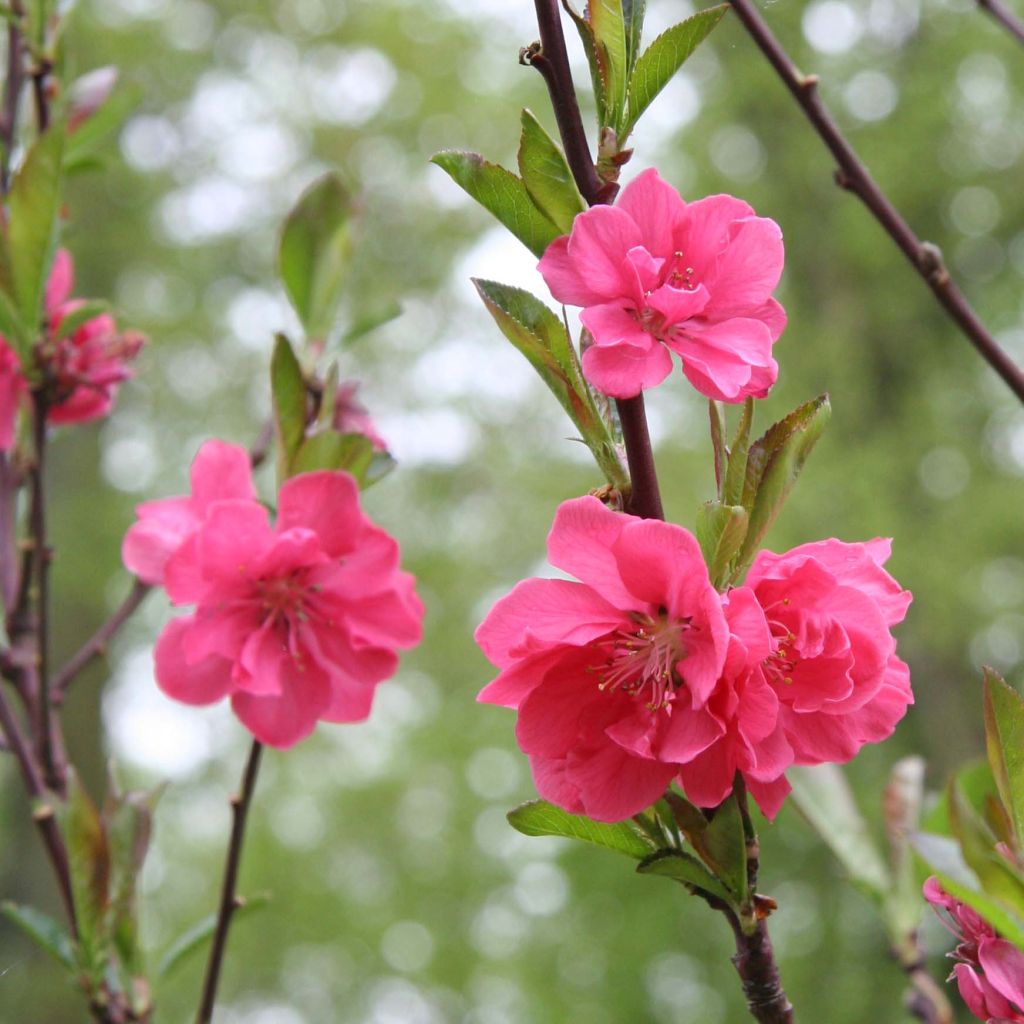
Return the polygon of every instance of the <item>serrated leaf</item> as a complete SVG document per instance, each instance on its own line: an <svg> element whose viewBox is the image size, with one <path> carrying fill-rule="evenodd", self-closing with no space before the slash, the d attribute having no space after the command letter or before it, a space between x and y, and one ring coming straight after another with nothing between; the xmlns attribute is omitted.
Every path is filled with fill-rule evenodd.
<svg viewBox="0 0 1024 1024"><path fill-rule="evenodd" d="M570 233L574 219L585 207L563 152L529 110L524 109L521 116L522 130L518 159L520 174L525 187L536 206L553 222L561 234Z"/></svg>
<svg viewBox="0 0 1024 1024"><path fill-rule="evenodd" d="M683 851L667 850L659 850L645 858L637 867L637 873L667 877L701 889L728 902L733 898L727 889L704 866L700 861Z"/></svg>
<svg viewBox="0 0 1024 1024"><path fill-rule="evenodd" d="M282 481L295 472L293 466L300 447L304 442L307 416L307 391L304 376L289 339L283 333L275 336L275 344L271 362L271 387L274 415L275 430L279 448L279 479Z"/></svg>
<svg viewBox="0 0 1024 1024"><path fill-rule="evenodd" d="M748 892L747 857L743 823L735 795L730 795L717 809L713 818L708 824L703 837L704 850L699 852L709 867L725 886L734 900L741 902L746 900Z"/></svg>
<svg viewBox="0 0 1024 1024"><path fill-rule="evenodd" d="M737 575L750 563L796 481L810 453L823 432L831 412L828 396L822 395L798 408L773 426L760 438L751 445L748 454L742 504L751 512L748 533L737 559Z"/></svg>
<svg viewBox="0 0 1024 1024"><path fill-rule="evenodd" d="M525 835L532 836L557 836L581 841L600 846L639 860L646 858L652 851L652 846L642 836L631 822L607 823L597 822L585 817L571 814L543 800L526 802L509 812L507 818L513 828Z"/></svg>
<svg viewBox="0 0 1024 1024"><path fill-rule="evenodd" d="M608 69L608 56L604 47L597 42L594 31L588 19L582 16L568 0L563 0L563 6L576 26L590 69L599 126L607 124Z"/></svg>
<svg viewBox="0 0 1024 1024"><path fill-rule="evenodd" d="M165 978L172 973L193 955L201 950L211 939L217 923L217 914L211 914L195 924L174 941L160 960L157 970L158 977ZM243 900L233 912L233 922L249 916L253 912L267 905L271 901L267 895L257 895Z"/></svg>
<svg viewBox="0 0 1024 1024"><path fill-rule="evenodd" d="M838 765L823 764L811 767L799 766L789 770L786 775L792 787L792 798L803 815L840 862L854 881L879 900L884 899L892 885L892 878L884 858L859 809L843 771Z"/></svg>
<svg viewBox="0 0 1024 1024"><path fill-rule="evenodd" d="M7 231L7 250L13 299L21 320L34 336L41 328L43 297L47 280L53 261L57 243L63 174L62 163L65 138L63 125L57 122L34 142L13 181L9 197L9 211Z"/></svg>
<svg viewBox="0 0 1024 1024"><path fill-rule="evenodd" d="M627 75L631 73L640 52L642 32L646 10L646 0L622 0L622 8L627 50Z"/></svg>
<svg viewBox="0 0 1024 1024"><path fill-rule="evenodd" d="M1024 838L1024 699L993 669L986 667L984 671L983 697L987 755L1000 797L1011 819L1019 848Z"/></svg>
<svg viewBox="0 0 1024 1024"><path fill-rule="evenodd" d="M729 574L729 563L739 550L745 538L748 526L748 512L741 506L723 505L717 502L706 502L699 508L696 527L696 535L706 562L711 580L716 589L722 587Z"/></svg>
<svg viewBox="0 0 1024 1024"><path fill-rule="evenodd" d="M915 851L934 873L945 890L974 909L1005 938L1024 950L1024 920L993 897L982 891L979 880L964 859L959 846L955 840L927 833L917 833L911 837L911 844Z"/></svg>
<svg viewBox="0 0 1024 1024"><path fill-rule="evenodd" d="M523 181L514 174L499 165L488 162L479 154L460 151L443 151L432 157L432 162L447 172L453 180L503 224L538 257L542 256L550 242L563 233L548 216L537 207Z"/></svg>
<svg viewBox="0 0 1024 1024"><path fill-rule="evenodd" d="M627 114L620 133L620 140L625 140L643 113L676 72L715 27L728 9L728 5L721 5L698 13L662 33L638 58L629 81Z"/></svg>
<svg viewBox="0 0 1024 1024"><path fill-rule="evenodd" d="M64 928L49 916L33 907L4 900L0 905L0 912L20 929L29 938L52 956L68 970L75 970L75 955L72 939Z"/></svg>
<svg viewBox="0 0 1024 1024"><path fill-rule="evenodd" d="M285 221L280 240L278 258L279 272L287 294L310 339L325 339L334 323L351 257L351 231L353 203L348 191L337 174L328 173L312 184L301 196Z"/></svg>
<svg viewBox="0 0 1024 1024"><path fill-rule="evenodd" d="M628 53L622 0L588 0L587 13L597 46L604 52L606 63L606 73L603 77L605 88L605 109L602 127L608 125L617 129L623 121L628 81Z"/></svg>
<svg viewBox="0 0 1024 1024"><path fill-rule="evenodd" d="M531 363L575 424L609 483L622 492L628 489L629 479L622 465L606 420L600 413L579 368L579 363L564 324L543 302L524 290L490 281L474 279L474 284L486 307L502 332Z"/></svg>
<svg viewBox="0 0 1024 1024"><path fill-rule="evenodd" d="M90 300L77 305L73 310L62 317L55 333L57 338L60 339L72 336L79 328L89 321L103 315L109 314L111 310L110 304L102 300Z"/></svg>

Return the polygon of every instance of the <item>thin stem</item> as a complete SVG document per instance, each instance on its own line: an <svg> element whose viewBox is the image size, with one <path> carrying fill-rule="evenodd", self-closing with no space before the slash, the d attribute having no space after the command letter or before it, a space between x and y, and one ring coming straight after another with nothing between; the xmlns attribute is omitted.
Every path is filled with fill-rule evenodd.
<svg viewBox="0 0 1024 1024"><path fill-rule="evenodd" d="M76 676L96 658L103 656L106 652L109 642L139 607L153 588L148 584L136 578L130 591L122 603L117 609L78 650L52 678L50 689L54 703L60 704L69 686Z"/></svg>
<svg viewBox="0 0 1024 1024"><path fill-rule="evenodd" d="M231 802L233 820L226 861L217 921L205 976L200 1007L194 1024L209 1024L212 1018L219 978L232 916L240 904L236 891L236 885L246 821L256 782L263 744L254 739L242 778L240 793L232 797Z"/></svg>
<svg viewBox="0 0 1024 1024"><path fill-rule="evenodd" d="M762 1024L793 1024L793 1009L782 987L765 919L759 920L754 932L746 934L734 914L727 914L736 941L736 953L731 959L740 977L750 1014Z"/></svg>
<svg viewBox="0 0 1024 1024"><path fill-rule="evenodd" d="M954 1024L953 1011L941 987L927 971L917 937L915 933L907 937L907 941L894 945L893 954L899 961L910 984L904 1000L908 1013L925 1024Z"/></svg>
<svg viewBox="0 0 1024 1024"><path fill-rule="evenodd" d="M631 481L631 491L626 510L631 514L645 518L664 519L664 515L646 416L642 392L633 398L615 400L622 429Z"/></svg>
<svg viewBox="0 0 1024 1024"><path fill-rule="evenodd" d="M950 276L939 249L934 245L920 240L881 190L840 130L818 95L818 76L801 74L759 14L752 0L730 0L731 5L750 35L797 101L815 130L837 161L836 183L858 196L932 290L936 298L975 348L1020 400L1024 403L1024 373L998 344Z"/></svg>
<svg viewBox="0 0 1024 1024"><path fill-rule="evenodd" d="M6 196L10 183L11 159L17 134L17 124L20 96L24 78L22 63L22 43L20 31L14 23L8 23L7 65L4 88L2 122L0 122L0 143L4 149L0 157L0 192Z"/></svg>
<svg viewBox="0 0 1024 1024"><path fill-rule="evenodd" d="M66 849L57 825L42 776L2 688L0 688L0 728L7 746L14 755L22 774L26 790L33 802L32 817L38 829L57 878L58 886L73 936L77 937L77 925L71 888L69 867Z"/></svg>
<svg viewBox="0 0 1024 1024"><path fill-rule="evenodd" d="M1020 42L1024 44L1024 22L999 0L977 0L978 5Z"/></svg>

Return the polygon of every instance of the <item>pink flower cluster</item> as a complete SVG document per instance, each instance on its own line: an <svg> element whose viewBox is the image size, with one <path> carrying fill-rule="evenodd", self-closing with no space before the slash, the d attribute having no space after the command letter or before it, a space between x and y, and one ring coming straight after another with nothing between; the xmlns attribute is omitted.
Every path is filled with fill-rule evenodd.
<svg viewBox="0 0 1024 1024"><path fill-rule="evenodd" d="M935 877L930 877L924 885L924 895L959 942L951 955L958 961L951 976L956 979L961 995L974 1017L992 1024L1021 1024L1024 1020L1024 953L1006 939L1000 938L994 929L971 907L947 893Z"/></svg>
<svg viewBox="0 0 1024 1024"><path fill-rule="evenodd" d="M354 722L368 716L376 685L395 673L398 649L413 647L420 640L423 609L410 574L400 570L398 544L361 511L357 484L347 472L318 471L290 478L280 489L275 524L255 497L247 452L236 446L211 440L198 452L191 471L192 495L144 503L122 546L125 565L145 582L164 586L173 604L196 606L192 613L172 620L159 638L155 653L157 682L167 695L189 704L210 704L228 696L239 719L260 741L283 749L311 733L317 721Z"/></svg>
<svg viewBox="0 0 1024 1024"><path fill-rule="evenodd" d="M538 266L556 300L583 308L581 319L594 341L583 353L583 373L596 388L615 398L630 398L666 379L672 368L671 351L681 356L683 372L702 395L725 402L740 402L747 396L764 397L776 380L778 369L771 347L786 325L786 314L771 294L779 281L784 261L781 231L773 220L756 216L749 204L728 195L714 195L689 204L651 168L626 186L615 206L596 206L577 216L570 235L553 241Z"/></svg>
<svg viewBox="0 0 1024 1024"><path fill-rule="evenodd" d="M476 641L501 673L479 694L480 701L518 708L517 741L530 760L539 794L566 810L606 821L623 820L654 803L674 779L698 806L715 807L729 794L737 771L766 816L774 817L790 789L784 774L791 765L848 761L864 744L888 737L912 700L908 668L896 655L891 628L903 619L911 598L882 567L889 554L889 541L849 544L833 540L804 545L782 555L761 552L743 585L721 595L713 588L696 539L681 526L612 512L593 496L562 503L548 539L549 561L578 580L527 579L497 603L476 632Z"/></svg>
<svg viewBox="0 0 1024 1024"><path fill-rule="evenodd" d="M88 319L62 337L61 324L84 305L83 300L70 300L74 275L72 257L66 250L58 250L45 291L46 333L36 350L36 357L49 393L47 418L53 424L72 424L89 422L107 415L111 409L120 383L133 375L128 363L137 356L144 342L142 336L134 332L120 332L111 316L103 314ZM24 369L17 355L5 338L0 335L0 451L9 450L14 444L18 409L29 388Z"/></svg>

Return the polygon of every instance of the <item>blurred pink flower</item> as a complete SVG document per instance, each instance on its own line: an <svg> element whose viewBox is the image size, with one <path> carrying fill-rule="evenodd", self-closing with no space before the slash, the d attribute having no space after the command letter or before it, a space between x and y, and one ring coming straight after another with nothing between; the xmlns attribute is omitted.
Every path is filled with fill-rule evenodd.
<svg viewBox="0 0 1024 1024"><path fill-rule="evenodd" d="M27 384L22 373L17 355L7 342L0 336L0 452L10 451L16 439L17 416L20 405L27 390Z"/></svg>
<svg viewBox="0 0 1024 1024"><path fill-rule="evenodd" d="M479 701L518 708L517 741L529 758L540 795L571 812L606 821L622 820L644 809L659 798L682 764L691 760L720 737L724 729L705 707L722 671L729 639L719 595L712 586L696 539L682 527L612 512L593 496L564 502L558 509L548 541L549 561L580 580L527 579L498 601L476 632L476 641L501 672L478 696Z"/></svg>
<svg viewBox="0 0 1024 1024"><path fill-rule="evenodd" d="M345 472L318 471L291 478L281 487L275 526L263 506L244 497L209 501L199 526L177 547L164 566L164 582L172 603L196 606L194 613L170 621L158 641L155 653L157 682L167 695L189 704L210 704L230 695L234 712L259 741L283 749L309 735L318 720L349 723L368 716L376 685L395 673L397 652L420 641L423 610L411 575L398 569L398 543L362 513L355 479Z"/></svg>
<svg viewBox="0 0 1024 1024"><path fill-rule="evenodd" d="M368 411L356 397L360 386L358 382L348 381L339 384L336 391L333 424L334 429L342 433L359 433L368 438L377 452L387 451L387 443L377 432Z"/></svg>
<svg viewBox="0 0 1024 1024"><path fill-rule="evenodd" d="M747 396L764 397L776 380L778 369L770 350L787 322L782 306L771 297L785 262L781 232L775 221L757 216L749 205L729 195L714 195L689 204L651 168L638 176L623 191L615 206L596 206L577 216L570 235L552 241L538 266L556 300L583 308L581 320L594 339L583 355L583 370L588 380L604 394L626 399L660 383L672 370L671 349L681 357L684 374L703 396L730 402L742 401Z"/></svg>
<svg viewBox="0 0 1024 1024"><path fill-rule="evenodd" d="M807 544L780 555L763 550L756 558L746 580L761 605L775 641L775 650L763 663L764 675L779 701L779 718L798 765L849 761L864 744L888 738L912 701L908 666L895 655L895 641L889 630L903 619L912 597L881 567L891 553L891 541L882 539L851 544L833 539Z"/></svg>
<svg viewBox="0 0 1024 1024"><path fill-rule="evenodd" d="M211 440L203 445L193 461L190 474L191 495L163 499L142 503L135 508L139 519L127 531L122 546L122 558L126 567L144 582L153 585L163 585L165 563L186 539L202 525L208 510L214 502L228 499L255 500L256 496L252 481L249 455L243 448L217 440Z"/></svg>
<svg viewBox="0 0 1024 1024"><path fill-rule="evenodd" d="M951 977L956 978L961 996L974 1016L991 1024L1017 1024L1024 1021L1024 953L1010 942L998 936L994 928L975 910L946 892L936 877L930 877L924 885L924 895L945 925L959 941L951 956L958 960Z"/></svg>

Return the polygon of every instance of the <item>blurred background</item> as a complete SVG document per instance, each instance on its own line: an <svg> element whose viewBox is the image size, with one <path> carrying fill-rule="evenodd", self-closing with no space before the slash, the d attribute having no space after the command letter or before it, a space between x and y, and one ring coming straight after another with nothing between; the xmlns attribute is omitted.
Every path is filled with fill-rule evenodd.
<svg viewBox="0 0 1024 1024"><path fill-rule="evenodd" d="M518 48L537 37L530 2L502 0L82 0L66 40L75 73L112 63L140 88L141 104L110 146L108 168L71 181L65 241L76 257L79 295L107 297L152 340L108 422L59 436L52 449L57 660L75 650L131 587L117 552L137 501L185 492L189 458L212 435L248 445L267 413L271 331L294 326L273 270L278 225L304 185L335 166L363 196L361 239L346 316L353 322L401 302L403 315L342 352L342 375L363 381L361 393L401 466L365 498L371 515L400 539L427 606L427 641L379 691L371 722L324 728L292 752L266 756L244 857L242 892L272 894L271 904L235 924L222 989L221 1024L721 1024L746 1020L724 921L662 880L633 878L630 863L607 852L518 835L504 822L506 809L535 795L526 762L513 745L513 713L473 703L493 672L470 638L492 601L525 575L545 573L544 542L556 504L602 482L559 407L478 305L470 274L542 288L531 256L427 160L441 147L473 149L514 167L520 106L529 106L554 131L540 76L517 63ZM834 418L769 541L775 550L823 537L895 537L891 570L916 598L899 636L918 700L890 743L865 750L849 772L873 822L890 764L909 751L925 755L931 788L981 750L980 663L989 662L1020 682L1024 632L1024 412L939 311L930 294L856 200L833 185L831 160L737 22L729 16L643 118L624 180L652 163L688 197L731 191L783 225L789 260L780 292L791 322L776 348L781 381L761 410L761 425L828 389ZM1024 359L1024 51L966 0L772 0L764 13L803 69L821 74L823 96L878 179L922 237L934 241L1002 344ZM134 786L168 781L144 878L144 929L154 957L215 905L234 789L248 739L225 708L187 709L163 699L152 681L151 644L170 612L163 594L153 594L109 654L77 681L66 711L71 748L95 794L111 757ZM869 900L851 887L792 806L764 831L762 888L781 904L771 923L787 989L803 1022L903 1022L900 978ZM669 518L688 525L713 489L704 404L678 373L648 400ZM87 1015L49 961L0 921L0 1021L69 1024ZM0 760L0 893L57 910L10 758ZM190 1021L203 967L199 956L158 985L158 1022ZM650 0L646 40L693 10L682 0ZM946 973L943 932L929 924L935 973ZM576 81L588 81L574 34Z"/></svg>

